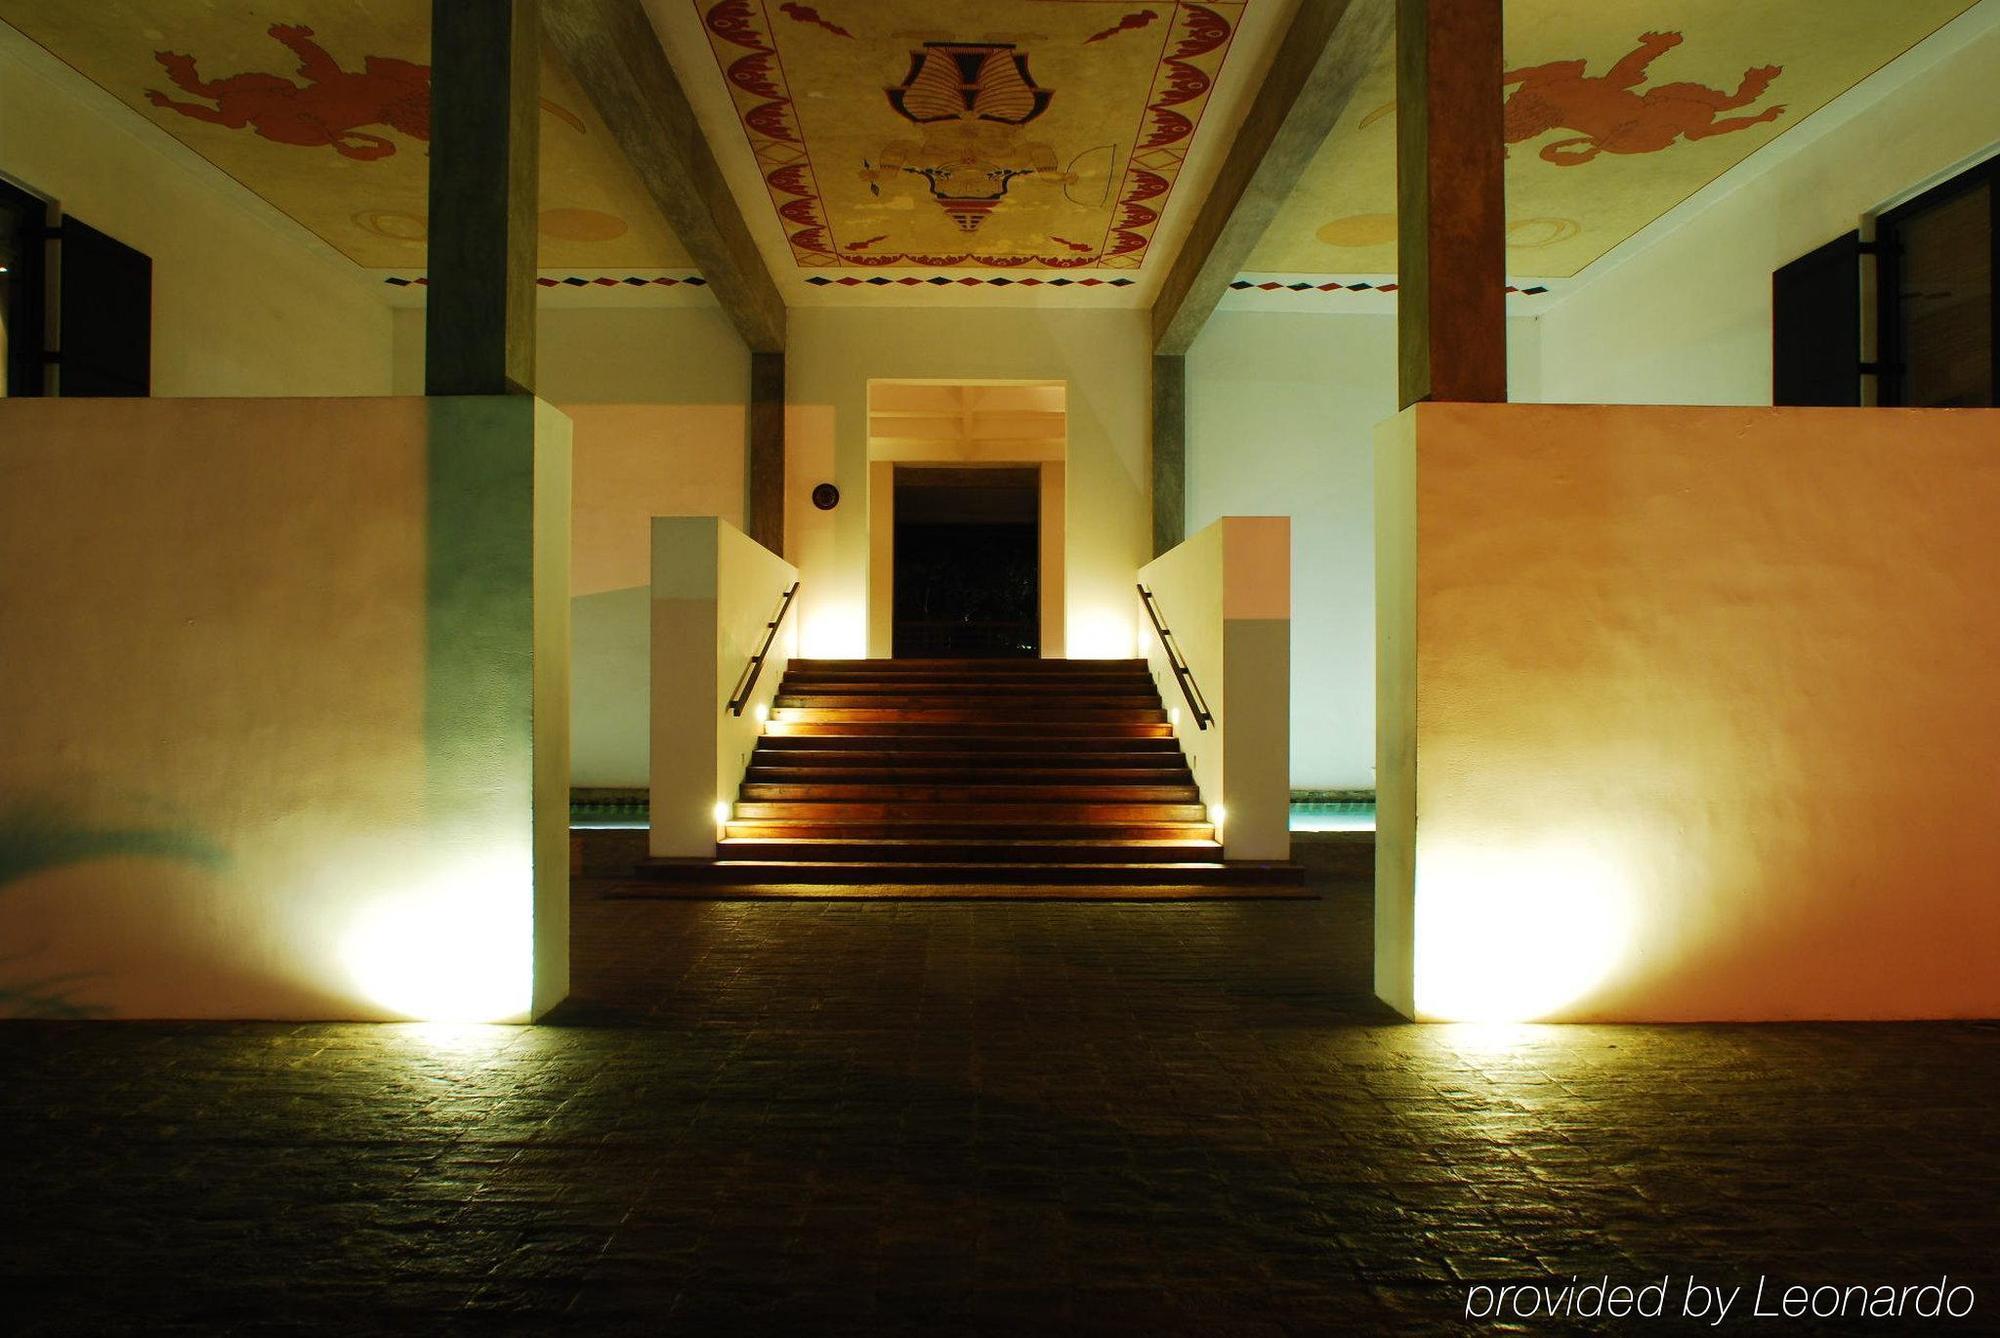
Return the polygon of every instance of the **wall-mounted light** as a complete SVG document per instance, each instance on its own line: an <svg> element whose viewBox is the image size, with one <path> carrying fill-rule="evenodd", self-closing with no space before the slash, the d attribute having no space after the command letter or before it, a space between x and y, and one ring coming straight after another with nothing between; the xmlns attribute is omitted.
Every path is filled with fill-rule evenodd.
<svg viewBox="0 0 2000 1338"><path fill-rule="evenodd" d="M715 823L719 827L726 825L731 819L733 808L730 802L723 800L718 800L713 807L713 815Z"/></svg>
<svg viewBox="0 0 2000 1338"><path fill-rule="evenodd" d="M1173 728L1178 729L1181 717L1181 710L1177 706L1169 709L1170 724Z"/></svg>
<svg viewBox="0 0 2000 1338"><path fill-rule="evenodd" d="M760 724L768 721L770 717L770 709L768 705L760 703L755 708L754 714L756 719Z"/></svg>

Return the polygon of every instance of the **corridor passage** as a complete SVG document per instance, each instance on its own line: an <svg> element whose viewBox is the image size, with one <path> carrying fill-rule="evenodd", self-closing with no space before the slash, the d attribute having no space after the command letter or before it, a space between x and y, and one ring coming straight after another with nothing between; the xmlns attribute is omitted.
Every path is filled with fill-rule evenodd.
<svg viewBox="0 0 2000 1338"><path fill-rule="evenodd" d="M1330 874L1325 847L1306 847L1321 901L1140 904L618 901L579 885L577 997L559 1025L525 1029L271 1025L0 1024L0 1271L10 1332L592 1331L623 1333L1234 1334L1467 1332L1466 1283L1561 1278L1742 1283L1971 1283L1980 1307L1962 1331L1989 1330L1997 1312L2000 1029L1987 1025L1465 1029L1393 1026L1368 1001L1366 884Z"/></svg>

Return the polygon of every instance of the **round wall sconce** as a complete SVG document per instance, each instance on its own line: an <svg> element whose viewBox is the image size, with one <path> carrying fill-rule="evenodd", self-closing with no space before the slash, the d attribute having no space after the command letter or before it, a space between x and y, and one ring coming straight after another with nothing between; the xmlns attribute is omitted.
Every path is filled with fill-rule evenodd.
<svg viewBox="0 0 2000 1338"><path fill-rule="evenodd" d="M812 490L811 501L818 510L827 511L834 509L840 500L839 488L830 483L821 483Z"/></svg>

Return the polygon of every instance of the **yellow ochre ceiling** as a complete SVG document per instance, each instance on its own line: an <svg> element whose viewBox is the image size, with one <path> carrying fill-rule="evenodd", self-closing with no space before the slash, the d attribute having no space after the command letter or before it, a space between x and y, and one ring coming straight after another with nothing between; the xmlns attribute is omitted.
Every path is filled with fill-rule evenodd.
<svg viewBox="0 0 2000 1338"><path fill-rule="evenodd" d="M250 0L0 0L1 18L365 268L416 269L424 264L429 118L429 0L287 0L279 6ZM545 54L542 71L541 268L683 267L690 263L592 107L558 61Z"/></svg>
<svg viewBox="0 0 2000 1338"><path fill-rule="evenodd" d="M693 4L768 197L796 267L954 267L1047 270L1140 268L1185 163L1246 5L1242 0L1195 4L1156 0L984 0L976 4L913 0L682 0Z"/></svg>
<svg viewBox="0 0 2000 1338"><path fill-rule="evenodd" d="M1972 0L1509 0L1506 9L1509 273L1522 277L1569 278L1767 143L1972 6ZM1245 266L1257 273L1390 274L1396 270L1395 87L1392 52L1386 49Z"/></svg>

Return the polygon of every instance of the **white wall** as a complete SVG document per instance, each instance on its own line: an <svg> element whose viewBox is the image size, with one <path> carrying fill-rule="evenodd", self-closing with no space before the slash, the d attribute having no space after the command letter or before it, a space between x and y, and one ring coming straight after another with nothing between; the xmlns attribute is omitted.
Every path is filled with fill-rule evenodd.
<svg viewBox="0 0 2000 1338"><path fill-rule="evenodd" d="M641 788L649 783L649 601L653 516L714 516L735 527L743 524L746 496L744 469L749 368L748 351L712 299L666 306L623 306L624 294L612 293L600 305L541 308L538 314L537 385L543 398L559 403L574 422L571 745L573 783L580 787ZM395 313L396 384L402 393L421 394L424 365L424 310L412 307Z"/></svg>
<svg viewBox="0 0 2000 1338"><path fill-rule="evenodd" d="M743 405L748 399L749 359L745 346L712 298L671 305L631 305L615 290L598 305L540 306L537 316L537 395L552 403ZM415 306L394 312L395 393L422 394L424 367L424 309Z"/></svg>
<svg viewBox="0 0 2000 1338"><path fill-rule="evenodd" d="M1373 788L1375 695L1373 429L1397 413L1395 316L1223 311L1214 314L1188 355L1186 527L1190 535L1224 515L1292 516L1292 784L1295 789ZM1538 399L1537 321L1523 318L1509 321L1510 393L1517 401Z"/></svg>
<svg viewBox="0 0 2000 1338"><path fill-rule="evenodd" d="M174 140L8 27L0 23L0 169L86 223L149 255L153 262L153 393L158 396L354 396L387 394L391 388L391 310L372 279Z"/></svg>
<svg viewBox="0 0 2000 1338"><path fill-rule="evenodd" d="M792 309L787 340L789 555L801 566L804 655L865 655L868 543L868 379L1061 379L1068 383L1066 654L1079 658L1135 655L1137 631L1131 593L1136 571L1150 556L1150 337L1146 312L1134 310ZM806 496L828 473L842 492L842 503L832 512L815 512Z"/></svg>
<svg viewBox="0 0 2000 1338"><path fill-rule="evenodd" d="M1714 201L1685 219L1671 216L1605 260L1543 318L1544 400L1551 403L1630 403L1767 406L1771 401L1771 277L1774 270L1857 226L1863 216L2000 142L2000 100L1993 83L2000 66L2000 6L1989 2L1761 151L1712 189Z"/></svg>

